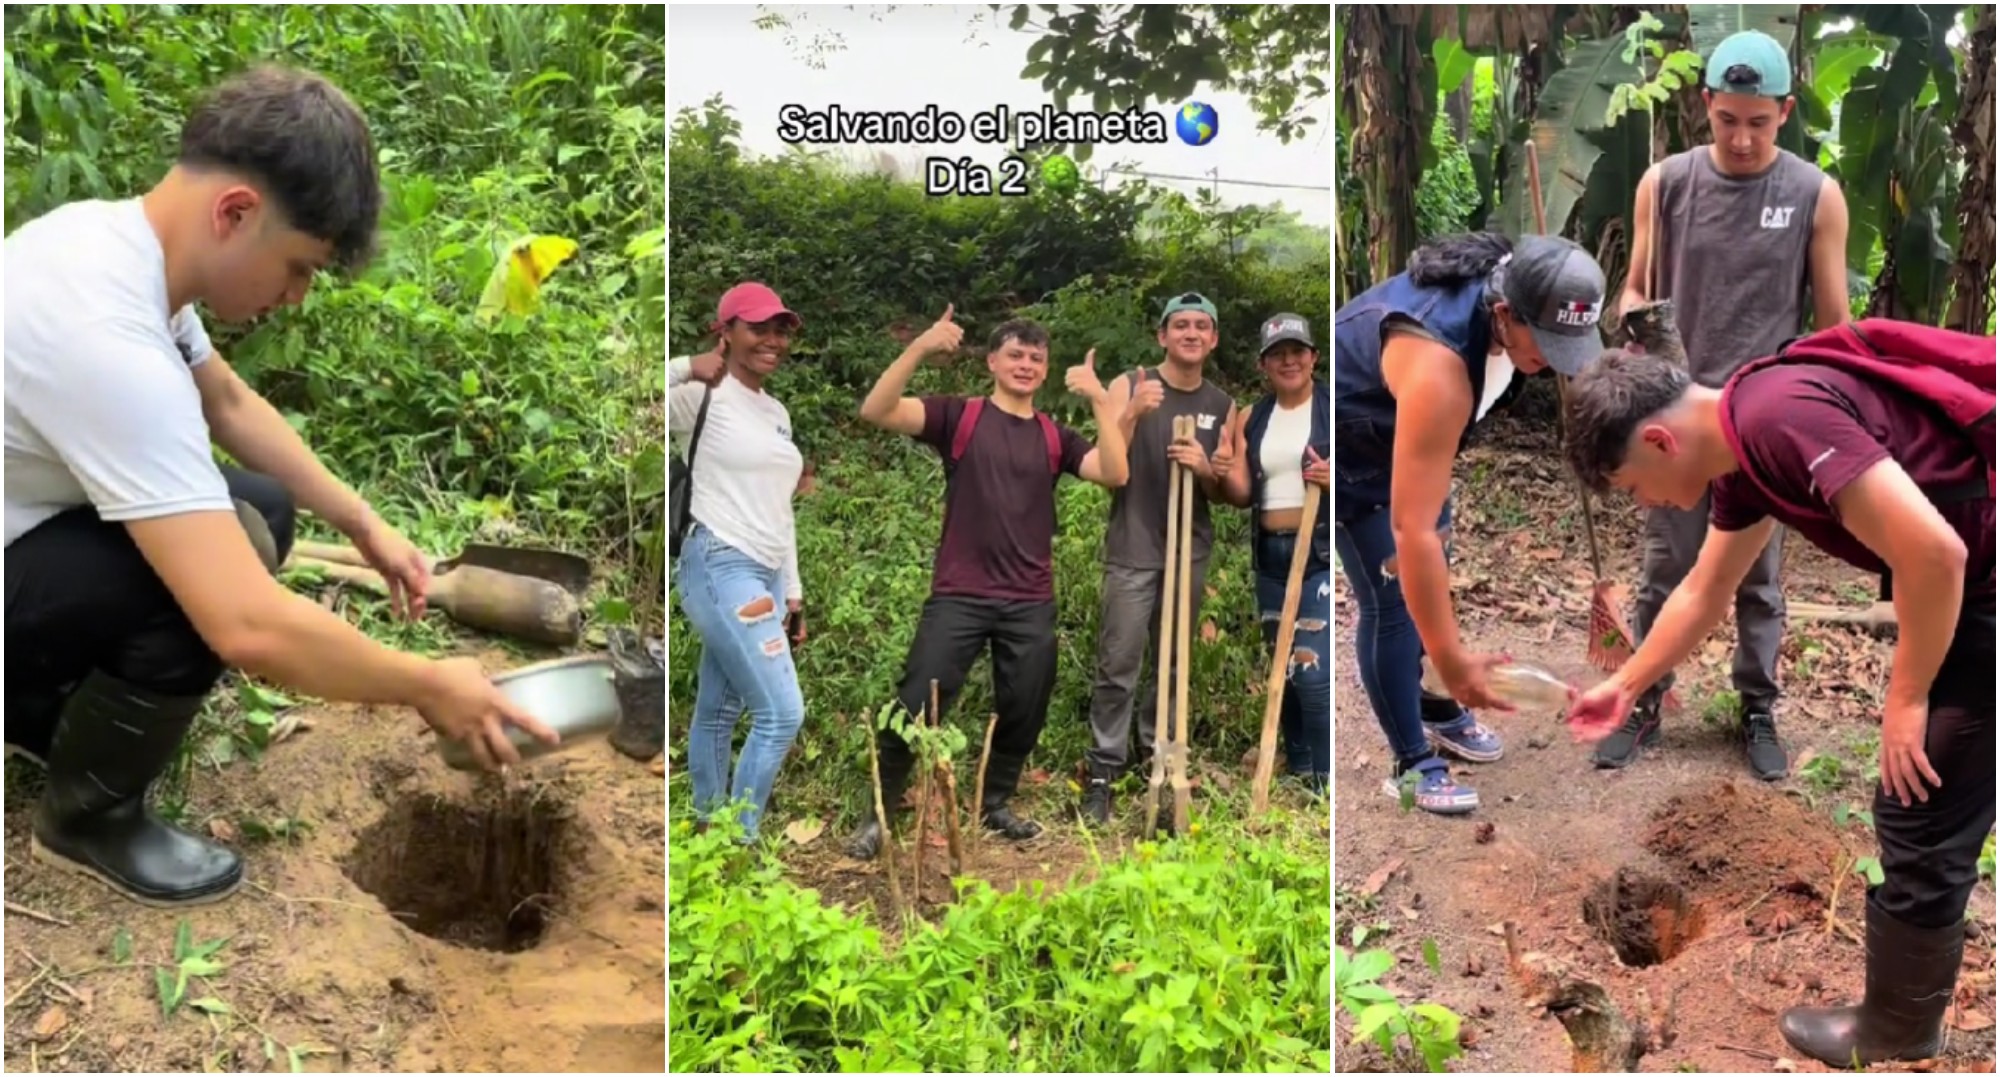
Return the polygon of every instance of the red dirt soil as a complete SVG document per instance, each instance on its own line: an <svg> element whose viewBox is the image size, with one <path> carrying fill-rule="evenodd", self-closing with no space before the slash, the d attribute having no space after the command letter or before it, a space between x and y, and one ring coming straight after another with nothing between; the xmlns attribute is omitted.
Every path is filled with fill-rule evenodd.
<svg viewBox="0 0 2000 1077"><path fill-rule="evenodd" d="M1353 598L1337 576L1335 860L1337 941L1345 948L1388 948L1398 961L1380 981L1405 1002L1434 1001L1462 1015L1465 1055L1449 1064L1457 1072L1573 1072L1582 1061L1558 1016L1528 1003L1526 983L1576 987L1575 998L1609 1003L1618 1027L1584 1030L1595 1048L1629 1032L1643 1048L1637 1071L1770 1072L1781 1057L1803 1072L1825 1069L1792 1053L1776 1029L1784 1007L1852 1002L1861 992L1863 889L1851 858L1877 855L1872 834L1856 818L1837 828L1835 806L1868 807L1873 765L1856 759L1854 743L1872 735L1891 645L1845 629L1795 624L1780 654L1778 728L1793 757L1792 777L1766 785L1749 774L1736 739L1732 708L1717 708L1713 694L1726 688L1733 627L1725 624L1681 671L1682 711L1666 715L1662 742L1625 770L1597 770L1554 715L1526 712L1486 719L1506 739L1507 757L1490 765L1454 764L1454 773L1481 793L1478 812L1453 819L1406 811L1381 791L1389 754L1356 672ZM1581 686L1598 677L1585 660L1591 575L1575 498L1550 448L1534 453L1474 448L1461 463L1453 546L1454 603L1468 647L1539 661ZM1945 1056L1907 1069L1994 1071L1994 888L1988 879L1975 891L1957 1003L1948 1015ZM1852 605L1873 599L1873 581L1789 540L1784 575L1787 597ZM1628 504L1598 508L1607 578L1637 580L1638 514ZM1409 1056L1386 1060L1371 1043L1352 1044L1352 1017L1337 1010L1336 1072L1420 1069ZM1634 968L1606 940L1623 934L1673 953L1660 963ZM1832 789L1799 773L1816 754L1843 759L1847 777ZM1511 976L1504 923L1512 922L1523 966ZM1440 964L1435 974L1422 957L1425 940L1435 943Z"/></svg>
<svg viewBox="0 0 2000 1077"><path fill-rule="evenodd" d="M272 746L262 762L196 772L191 780L190 825L235 843L246 858L246 886L225 902L178 911L147 909L30 857L28 841L39 774L11 767L6 800L6 897L60 924L8 912L6 938L6 1062L8 1070L137 1071L287 1068L283 1047L267 1062L264 1041L326 1048L302 1060L307 1070L377 1072L662 1072L664 1068L664 783L600 741L530 763L504 780L447 770L421 721L400 708L320 707L309 712L310 728ZM218 975L190 980L187 999L214 996L232 1007L230 1017L211 1018L186 1007L163 1019L151 964L172 969L175 930L185 920L196 943L227 939L213 957L227 967ZM282 818L310 823L302 837L246 844L247 824ZM115 960L113 939L129 931L131 964Z"/></svg>

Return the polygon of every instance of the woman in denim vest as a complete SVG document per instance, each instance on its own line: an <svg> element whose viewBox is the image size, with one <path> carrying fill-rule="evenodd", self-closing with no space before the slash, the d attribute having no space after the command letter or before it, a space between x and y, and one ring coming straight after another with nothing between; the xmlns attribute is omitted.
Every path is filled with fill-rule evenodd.
<svg viewBox="0 0 2000 1077"><path fill-rule="evenodd" d="M1478 807L1477 793L1453 779L1440 750L1474 763L1501 758L1502 741L1466 709L1510 709L1490 691L1487 672L1505 656L1469 653L1458 635L1449 587L1447 542L1453 465L1471 430L1523 377L1548 369L1574 376L1603 352L1598 323L1605 287L1602 271L1582 247L1560 238L1468 234L1439 239L1413 253L1408 269L1354 298L1335 313L1334 539L1359 608L1357 647L1361 680L1393 754L1392 773L1382 787L1392 797L1411 784L1417 807L1440 814L1468 813ZM1428 653L1451 696L1432 696L1420 687L1420 660Z"/></svg>
<svg viewBox="0 0 2000 1077"><path fill-rule="evenodd" d="M800 321L769 287L747 282L731 289L720 301L715 328L720 342L714 352L669 363L669 431L676 438L688 438L699 421L702 430L691 455L690 527L677 564L679 603L701 639L697 696L690 729L688 762L696 811L704 820L731 799L748 801L741 818L748 839L753 840L774 782L802 723L805 707L791 651L805 636L792 500L802 484L803 458L793 441L788 410L765 391L765 382L783 360ZM730 784L730 760L735 725L746 709L753 720Z"/></svg>

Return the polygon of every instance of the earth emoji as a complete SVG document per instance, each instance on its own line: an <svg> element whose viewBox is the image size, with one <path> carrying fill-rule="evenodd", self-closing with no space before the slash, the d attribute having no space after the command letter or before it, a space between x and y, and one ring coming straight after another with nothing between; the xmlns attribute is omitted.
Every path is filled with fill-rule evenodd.
<svg viewBox="0 0 2000 1077"><path fill-rule="evenodd" d="M1203 146L1212 141L1218 131L1218 119L1215 110L1209 105L1199 102L1189 102L1180 107L1176 114L1176 131L1181 140L1190 146Z"/></svg>

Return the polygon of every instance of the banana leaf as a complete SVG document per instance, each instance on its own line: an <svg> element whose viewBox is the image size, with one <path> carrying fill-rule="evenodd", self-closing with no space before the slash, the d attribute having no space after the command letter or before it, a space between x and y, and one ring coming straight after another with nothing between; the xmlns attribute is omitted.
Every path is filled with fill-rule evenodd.
<svg viewBox="0 0 2000 1077"><path fill-rule="evenodd" d="M1644 81L1638 67L1622 60L1623 35L1580 42L1569 51L1565 67L1553 75L1541 91L1530 136L1536 143L1544 209L1550 234L1562 234L1578 201L1584 196L1604 147L1592 136L1606 131L1605 116L1614 89L1621 84ZM1536 224L1528 194L1525 159L1510 163L1500 220L1502 229L1512 235L1531 234Z"/></svg>

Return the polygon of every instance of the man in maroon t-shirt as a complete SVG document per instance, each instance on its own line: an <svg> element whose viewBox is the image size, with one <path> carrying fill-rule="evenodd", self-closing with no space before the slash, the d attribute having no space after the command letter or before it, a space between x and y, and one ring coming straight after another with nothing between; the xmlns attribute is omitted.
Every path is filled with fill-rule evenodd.
<svg viewBox="0 0 2000 1077"><path fill-rule="evenodd" d="M915 438L940 453L946 476L943 530L934 565L932 593L923 610L897 695L906 712L920 715L928 704L929 682L938 681L940 710L948 711L973 663L990 643L998 717L980 810L984 826L1016 841L1039 835L1039 825L1015 815L1007 806L1042 728L1056 673L1056 612L1052 569L1056 481L1064 472L1112 489L1125 484L1129 470L1118 410L1094 371L1094 350L1065 376L1068 389L1090 401L1099 432L1097 445L1033 409L1033 397L1047 376L1049 339L1046 329L1028 320L1006 321L991 334L986 358L995 386L986 398L902 395L915 368L929 356L954 353L964 336L948 307L943 317L912 342L879 380L859 409L864 421ZM891 730L877 730L884 804L893 811L902 797L914 760L906 742ZM883 836L872 816L845 844L849 856L866 860L878 854ZM969 431L964 426L972 405L978 405Z"/></svg>
<svg viewBox="0 0 2000 1077"><path fill-rule="evenodd" d="M1883 705L1879 782L1873 810L1884 881L1867 895L1867 995L1859 1006L1787 1010L1780 1029L1794 1049L1835 1067L1936 1054L1961 959L1966 905L1976 882L1979 852L1995 820L1995 513L1981 451L1938 407L1886 383L1801 359L1744 375L1729 395L1690 382L1684 370L1655 357L1615 352L1571 383L1566 414L1570 465L1591 485L1629 490L1641 503L1689 506L1711 492L1710 529L1693 568L1672 594L1638 653L1606 681L1572 701L1571 724L1585 740L1610 732L1642 691L1693 652L1729 609L1731 596L1777 524L1785 526L1832 555L1871 573L1892 573L1899 637ZM1723 406L1739 438L1734 450L1723 433Z"/></svg>

